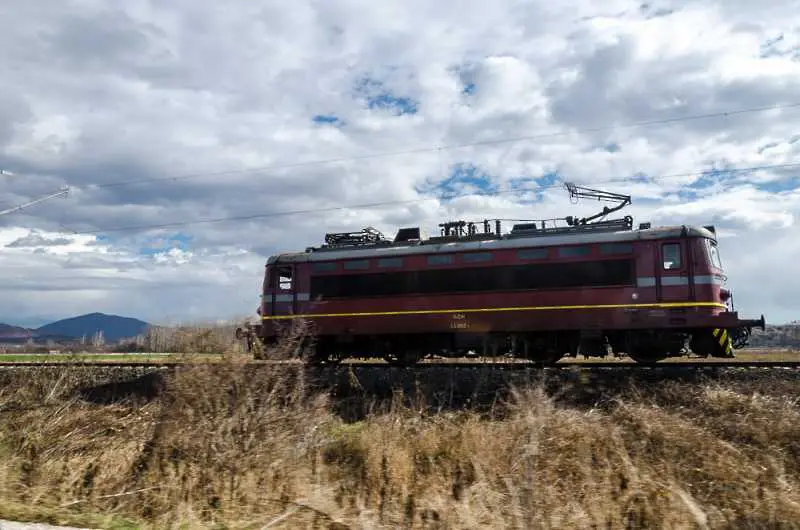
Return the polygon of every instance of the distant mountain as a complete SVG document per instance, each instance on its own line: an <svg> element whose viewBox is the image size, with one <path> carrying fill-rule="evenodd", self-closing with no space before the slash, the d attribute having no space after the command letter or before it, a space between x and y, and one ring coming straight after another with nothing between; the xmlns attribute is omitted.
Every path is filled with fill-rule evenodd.
<svg viewBox="0 0 800 530"><path fill-rule="evenodd" d="M131 337L144 333L151 325L138 319L100 313L92 313L61 320L39 327L34 331L37 338L69 337L79 339L83 336L90 340L98 331L102 331L105 341L112 342Z"/></svg>
<svg viewBox="0 0 800 530"><path fill-rule="evenodd" d="M0 323L0 339L23 340L27 340L35 335L35 331L27 328Z"/></svg>

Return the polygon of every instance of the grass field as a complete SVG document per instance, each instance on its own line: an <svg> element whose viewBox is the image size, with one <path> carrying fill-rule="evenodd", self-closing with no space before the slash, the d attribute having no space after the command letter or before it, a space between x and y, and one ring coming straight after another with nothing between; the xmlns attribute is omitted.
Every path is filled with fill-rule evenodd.
<svg viewBox="0 0 800 530"><path fill-rule="evenodd" d="M211 361L221 359L221 354L203 354L187 355L183 354L151 353L111 354L96 353L76 354L33 354L20 353L16 354L0 354L0 363L5 362L50 362L54 363L73 362L134 362L151 363L160 361L195 360Z"/></svg>
<svg viewBox="0 0 800 530"><path fill-rule="evenodd" d="M575 389L562 388L558 397L533 384L519 388L488 410L466 407L435 412L425 407L426 396L397 397L389 407L378 407L355 422L336 414L335 397L310 390L302 371L252 370L234 356L212 366L192 366L168 375L161 395L144 400L99 405L81 400L75 390L101 382L111 368L48 370L34 367L0 373L0 518L111 528L560 528L791 528L800 520L800 380L793 370L701 383L671 381L639 383L620 379L603 401L574 401Z"/></svg>

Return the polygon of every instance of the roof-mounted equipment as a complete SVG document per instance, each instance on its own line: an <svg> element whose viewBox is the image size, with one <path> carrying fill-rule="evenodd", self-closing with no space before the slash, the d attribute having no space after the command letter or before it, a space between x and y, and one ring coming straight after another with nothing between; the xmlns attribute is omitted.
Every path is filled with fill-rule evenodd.
<svg viewBox="0 0 800 530"><path fill-rule="evenodd" d="M459 220L457 221L450 221L439 224L440 232L440 236L430 238L430 242L452 241L465 239L468 240L484 240L496 238L501 236L501 225L500 220L494 220L494 230L492 226L492 220L485 219L481 222ZM482 225L482 233L479 229L479 225Z"/></svg>
<svg viewBox="0 0 800 530"><path fill-rule="evenodd" d="M340 247L355 246L357 247L375 245L382 243L391 243L381 232L371 227L367 227L358 232L330 233L326 233L325 238L326 247Z"/></svg>
<svg viewBox="0 0 800 530"><path fill-rule="evenodd" d="M565 185L570 195L570 199L589 198L610 201L616 201L620 204L610 208L606 206L602 211L592 216L581 218L577 218L570 216L565 218L566 222L571 226L581 226L589 224L602 224L617 225L621 223L629 230L633 224L633 217L627 216L620 220L600 221L595 221L595 219L602 218L631 204L631 195L618 194L574 185L568 181Z"/></svg>

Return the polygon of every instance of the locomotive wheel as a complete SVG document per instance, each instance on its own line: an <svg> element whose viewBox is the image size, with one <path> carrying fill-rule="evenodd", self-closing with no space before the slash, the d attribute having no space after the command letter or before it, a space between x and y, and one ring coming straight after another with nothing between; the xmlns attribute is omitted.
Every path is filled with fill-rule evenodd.
<svg viewBox="0 0 800 530"><path fill-rule="evenodd" d="M643 348L641 349L631 349L631 351L627 352L629 357L636 362L642 364L653 364L666 359L669 355L669 353L661 349L647 349Z"/></svg>
<svg viewBox="0 0 800 530"><path fill-rule="evenodd" d="M564 349L557 335L550 335L548 336L534 336L523 339L522 345L522 356L539 366L552 365L558 362L564 355Z"/></svg>
<svg viewBox="0 0 800 530"><path fill-rule="evenodd" d="M529 353L528 359L538 365L551 365L555 364L563 357L563 353L554 348L547 349L535 350Z"/></svg>
<svg viewBox="0 0 800 530"><path fill-rule="evenodd" d="M627 353L630 358L638 363L645 364L653 364L670 357L672 353L677 353L681 351L684 345L684 338L681 334L660 332L648 332L635 332L628 335L627 342Z"/></svg>

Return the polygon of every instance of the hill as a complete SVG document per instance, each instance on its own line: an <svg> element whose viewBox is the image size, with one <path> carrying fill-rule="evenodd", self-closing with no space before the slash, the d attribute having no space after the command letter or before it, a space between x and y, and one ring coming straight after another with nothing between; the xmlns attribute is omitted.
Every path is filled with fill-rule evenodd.
<svg viewBox="0 0 800 530"><path fill-rule="evenodd" d="M27 328L0 323L0 339L23 340L27 340L35 335L35 331Z"/></svg>
<svg viewBox="0 0 800 530"><path fill-rule="evenodd" d="M68 337L79 339L84 336L89 339L99 331L103 333L105 340L111 342L126 338L134 337L145 332L150 324L138 319L100 313L92 313L61 320L39 327L35 331L35 336L39 338L60 337Z"/></svg>

